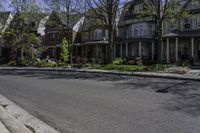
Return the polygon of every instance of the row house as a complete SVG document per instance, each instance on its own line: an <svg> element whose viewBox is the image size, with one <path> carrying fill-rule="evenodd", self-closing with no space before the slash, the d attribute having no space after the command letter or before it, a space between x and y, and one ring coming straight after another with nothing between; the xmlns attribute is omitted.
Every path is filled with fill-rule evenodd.
<svg viewBox="0 0 200 133"><path fill-rule="evenodd" d="M74 31L79 35L78 38L80 39L76 39L79 41L74 42L73 49L74 56L77 57L88 58L86 59L90 62L96 62L101 63L106 62L107 55L108 39L108 30L96 16L92 12L88 11L74 27Z"/></svg>
<svg viewBox="0 0 200 133"><path fill-rule="evenodd" d="M80 20L80 15L73 14L69 15L69 17L65 14L54 11L50 14L50 15L45 25L45 41L43 45L46 49L46 51L45 56L51 59L58 60L60 59L60 53L61 45L63 38L66 38L68 41L70 46L72 45L73 39L73 34L76 35L73 32L73 28L76 23ZM66 19L70 18L69 19L69 20Z"/></svg>
<svg viewBox="0 0 200 133"><path fill-rule="evenodd" d="M163 25L164 25L163 30L164 28L163 35L163 45L162 50L164 54L163 55L163 60L167 63L172 63L177 62L181 60L194 60L197 64L200 60L200 5L196 3L192 3L188 6L189 14L187 17L183 17L176 19L170 20L166 20Z"/></svg>
<svg viewBox="0 0 200 133"><path fill-rule="evenodd" d="M153 17L152 16L144 15L142 17L141 12L143 12L144 11L146 6L145 5L142 1L143 0L132 0L127 2L126 2L123 9L119 20L118 27L118 37L114 47L114 57L129 58L141 57L145 59L154 61L156 58L156 54L155 50L157 46L155 36L156 36L155 29L155 21Z"/></svg>

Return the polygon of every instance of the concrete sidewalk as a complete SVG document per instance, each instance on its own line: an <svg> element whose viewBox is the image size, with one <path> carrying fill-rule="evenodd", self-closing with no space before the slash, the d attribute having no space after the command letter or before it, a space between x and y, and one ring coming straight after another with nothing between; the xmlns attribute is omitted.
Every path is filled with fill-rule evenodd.
<svg viewBox="0 0 200 133"><path fill-rule="evenodd" d="M0 129L1 133L10 133L10 132L0 120Z"/></svg>
<svg viewBox="0 0 200 133"><path fill-rule="evenodd" d="M93 73L110 74L120 75L135 76L145 77L158 78L178 79L181 80L189 80L200 81L200 70L191 69L190 71L185 74L179 74L155 72L139 72L135 71L129 72L125 72L115 71L105 70L89 69L85 68L81 69L75 68L46 68L28 67L0 67L0 70L19 70L36 71L55 71L68 72L66 71L73 72L80 72Z"/></svg>
<svg viewBox="0 0 200 133"><path fill-rule="evenodd" d="M0 133L60 133L48 125L30 114L24 110L22 109L11 101L4 97L5 96L0 95Z"/></svg>

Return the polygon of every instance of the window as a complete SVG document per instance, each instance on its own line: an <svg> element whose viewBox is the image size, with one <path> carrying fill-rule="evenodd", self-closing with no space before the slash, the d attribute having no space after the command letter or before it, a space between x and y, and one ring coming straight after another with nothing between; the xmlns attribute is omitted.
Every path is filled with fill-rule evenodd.
<svg viewBox="0 0 200 133"><path fill-rule="evenodd" d="M174 20L172 20L169 22L169 26L170 30L174 30L176 27L176 21Z"/></svg>
<svg viewBox="0 0 200 133"><path fill-rule="evenodd" d="M200 28L200 16L198 16L197 19L197 28Z"/></svg>
<svg viewBox="0 0 200 133"><path fill-rule="evenodd" d="M127 29L126 28L125 33L126 38L129 38L129 30Z"/></svg>
<svg viewBox="0 0 200 133"><path fill-rule="evenodd" d="M49 33L49 40L52 41L59 41L59 34L57 33Z"/></svg>
<svg viewBox="0 0 200 133"><path fill-rule="evenodd" d="M184 29L191 29L191 27L192 19L186 18L184 21Z"/></svg>
<svg viewBox="0 0 200 133"><path fill-rule="evenodd" d="M135 31L134 29L135 32L135 36L139 36L139 26L137 24L135 27Z"/></svg>
<svg viewBox="0 0 200 133"><path fill-rule="evenodd" d="M144 32L143 26L141 23L139 26L139 36L143 36L144 34L144 33L143 30Z"/></svg>
<svg viewBox="0 0 200 133"><path fill-rule="evenodd" d="M103 38L102 29L96 29L94 32L94 39L97 40L101 40Z"/></svg>

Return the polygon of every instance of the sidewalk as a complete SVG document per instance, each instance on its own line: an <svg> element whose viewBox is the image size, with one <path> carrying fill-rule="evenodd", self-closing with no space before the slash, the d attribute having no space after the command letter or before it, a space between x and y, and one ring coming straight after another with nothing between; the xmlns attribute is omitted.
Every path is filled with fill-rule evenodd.
<svg viewBox="0 0 200 133"><path fill-rule="evenodd" d="M0 129L1 133L10 133L10 132L0 120Z"/></svg>
<svg viewBox="0 0 200 133"><path fill-rule="evenodd" d="M165 78L172 79L187 80L191 80L200 81L200 70L191 69L190 71L185 74L176 74L168 73L150 72L139 72L135 71L131 72L125 72L105 70L90 69L82 68L84 69L72 68L45 68L27 67L0 67L0 70L25 70L30 71L34 70L39 71L62 71L68 72L66 71L73 72L81 72L94 73L111 74L123 75L132 76L148 77L155 78Z"/></svg>
<svg viewBox="0 0 200 133"><path fill-rule="evenodd" d="M15 104L11 101L4 97L5 96L0 95L0 133L60 133L42 121L35 117L30 114Z"/></svg>

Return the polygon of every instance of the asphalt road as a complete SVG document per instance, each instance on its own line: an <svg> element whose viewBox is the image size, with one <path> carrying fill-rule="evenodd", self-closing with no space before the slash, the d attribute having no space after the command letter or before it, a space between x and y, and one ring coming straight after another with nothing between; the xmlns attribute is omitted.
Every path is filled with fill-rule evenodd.
<svg viewBox="0 0 200 133"><path fill-rule="evenodd" d="M132 77L109 75L90 74L82 73L69 73L37 72L15 71L0 71L0 93L17 104L18 105L37 117L63 133L200 133L200 83L191 81L159 79L136 77ZM157 93L159 92L166 92L164 93Z"/></svg>

